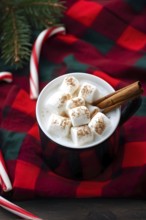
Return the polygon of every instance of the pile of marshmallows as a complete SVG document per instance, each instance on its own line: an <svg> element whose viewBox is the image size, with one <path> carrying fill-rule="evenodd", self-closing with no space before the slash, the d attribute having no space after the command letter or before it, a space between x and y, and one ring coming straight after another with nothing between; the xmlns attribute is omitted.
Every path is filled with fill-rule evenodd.
<svg viewBox="0 0 146 220"><path fill-rule="evenodd" d="M50 134L60 138L65 138L63 137L71 138L73 142L76 146L80 146L88 143L93 141L95 137L103 134L107 127L110 123L110 119L104 114L99 111L98 107L92 105L93 102L98 99L100 95L98 89L93 84L86 82L81 83L73 76L68 74L64 79L61 85L55 93L49 98L48 102L48 106L52 108L53 112L49 118L48 127L48 131Z"/></svg>

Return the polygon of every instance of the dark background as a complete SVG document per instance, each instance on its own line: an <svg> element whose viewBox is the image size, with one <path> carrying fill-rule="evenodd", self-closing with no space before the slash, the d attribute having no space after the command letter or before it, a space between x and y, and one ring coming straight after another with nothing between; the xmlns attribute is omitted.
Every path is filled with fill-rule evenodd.
<svg viewBox="0 0 146 220"><path fill-rule="evenodd" d="M146 200L126 199L57 199L51 198L49 199L42 199L27 201L15 202L15 204L19 205L24 208L36 215L44 220L124 220L146 220ZM15 220L22 219L4 210L0 206L0 220Z"/></svg>

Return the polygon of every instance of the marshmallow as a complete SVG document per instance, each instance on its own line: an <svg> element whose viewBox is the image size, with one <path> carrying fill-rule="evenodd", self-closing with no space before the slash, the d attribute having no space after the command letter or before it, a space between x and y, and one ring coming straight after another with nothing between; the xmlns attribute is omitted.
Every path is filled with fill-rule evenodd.
<svg viewBox="0 0 146 220"><path fill-rule="evenodd" d="M90 129L87 125L83 125L85 126L75 127L71 127L71 135L72 141L73 141L75 145L82 145L87 143L93 141L93 134Z"/></svg>
<svg viewBox="0 0 146 220"><path fill-rule="evenodd" d="M68 93L73 94L79 87L79 82L74 76L68 75L70 76L66 76L63 81L60 88L62 91L66 91Z"/></svg>
<svg viewBox="0 0 146 220"><path fill-rule="evenodd" d="M53 94L48 101L47 106L47 107L51 109L53 108L55 113L57 113L61 115L65 113L66 108L66 104L67 100L69 100L71 97L72 96L68 93L61 92L57 92Z"/></svg>
<svg viewBox="0 0 146 220"><path fill-rule="evenodd" d="M67 101L66 103L66 107L67 113L70 109L80 106L84 106L85 104L85 100L83 98L79 97L74 97L76 98L73 98Z"/></svg>
<svg viewBox="0 0 146 220"><path fill-rule="evenodd" d="M61 115L52 114L49 119L48 128L48 132L55 136L60 137L64 137L68 136L70 131L71 123L70 119L65 117L59 116Z"/></svg>
<svg viewBox="0 0 146 220"><path fill-rule="evenodd" d="M69 110L69 115L73 126L78 126L86 124L88 124L90 120L90 113L86 106L80 106Z"/></svg>
<svg viewBox="0 0 146 220"><path fill-rule="evenodd" d="M99 96L99 93L96 87L96 86L93 85L89 83L83 83L79 91L79 92L78 96L84 98L87 103L91 103L95 101L96 101Z"/></svg>
<svg viewBox="0 0 146 220"><path fill-rule="evenodd" d="M95 114L101 110L96 106L95 106L88 104L86 105L90 113L91 118L94 117Z"/></svg>
<svg viewBox="0 0 146 220"><path fill-rule="evenodd" d="M91 120L88 125L90 127L91 131L95 132L96 134L100 135L104 132L107 127L108 125L109 127L110 121L110 120L107 116L100 112L98 112Z"/></svg>

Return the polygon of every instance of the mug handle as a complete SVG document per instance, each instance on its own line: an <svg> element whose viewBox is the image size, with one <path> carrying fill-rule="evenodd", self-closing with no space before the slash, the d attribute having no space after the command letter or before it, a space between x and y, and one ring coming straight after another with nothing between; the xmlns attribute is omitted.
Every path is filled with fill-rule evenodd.
<svg viewBox="0 0 146 220"><path fill-rule="evenodd" d="M128 119L132 117L137 110L138 110L142 103L142 97L140 96L128 102L127 104L123 109L121 113L121 116L119 124L120 125L124 124Z"/></svg>

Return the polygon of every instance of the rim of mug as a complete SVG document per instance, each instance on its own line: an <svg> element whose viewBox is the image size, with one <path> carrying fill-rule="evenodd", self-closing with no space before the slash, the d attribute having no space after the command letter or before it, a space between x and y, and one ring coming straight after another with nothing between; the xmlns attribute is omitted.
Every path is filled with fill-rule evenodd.
<svg viewBox="0 0 146 220"><path fill-rule="evenodd" d="M42 131L48 138L49 139L63 147L65 147L69 149L80 149L80 150L89 148L93 147L97 145L97 146L106 140L113 134L117 127L119 123L121 115L121 109L120 107L114 110L112 110L116 112L117 116L116 120L115 125L112 130L110 130L109 134L104 138L99 141L98 143L94 141L90 143L88 143L84 145L79 146L75 146L73 143L72 145L61 143L59 138L59 140L57 139L56 141L55 137L52 136L45 130L43 125L42 124L40 117L39 107L41 100L42 97L45 91L51 86L58 81L63 80L65 76L69 75L73 75L73 76L78 78L86 75L87 77L87 74L89 78L93 78L89 80L92 81L94 79L102 81L106 87L107 86L111 91L112 92L116 91L115 90L109 83L100 77L88 73L80 72L70 72L72 73L67 73L57 77L52 80L43 88L38 97L36 104L36 116L37 122L39 126Z"/></svg>

